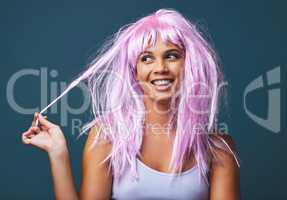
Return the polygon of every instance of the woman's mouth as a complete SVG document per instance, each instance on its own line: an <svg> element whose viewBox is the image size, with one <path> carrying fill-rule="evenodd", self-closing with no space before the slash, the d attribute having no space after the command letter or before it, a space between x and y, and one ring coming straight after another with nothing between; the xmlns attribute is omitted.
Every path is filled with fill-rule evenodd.
<svg viewBox="0 0 287 200"><path fill-rule="evenodd" d="M175 80L169 79L155 79L157 80L152 80L151 83L156 90L159 91L166 91L170 89L172 85L172 82Z"/></svg>

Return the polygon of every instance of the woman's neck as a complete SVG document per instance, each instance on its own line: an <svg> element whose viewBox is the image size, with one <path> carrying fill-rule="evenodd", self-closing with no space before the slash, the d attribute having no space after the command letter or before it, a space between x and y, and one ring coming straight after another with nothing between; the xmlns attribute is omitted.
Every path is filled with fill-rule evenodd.
<svg viewBox="0 0 287 200"><path fill-rule="evenodd" d="M171 104L169 100L159 101L153 101L149 99L148 99L144 101L144 103L146 108L145 123L146 130L149 132L158 133L164 133L162 132L168 133L172 131L171 120L170 122L172 115L172 109Z"/></svg>

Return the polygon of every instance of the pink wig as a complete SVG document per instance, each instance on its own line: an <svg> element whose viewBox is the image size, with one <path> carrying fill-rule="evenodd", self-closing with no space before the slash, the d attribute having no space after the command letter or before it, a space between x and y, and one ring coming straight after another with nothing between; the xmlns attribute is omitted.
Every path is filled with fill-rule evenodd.
<svg viewBox="0 0 287 200"><path fill-rule="evenodd" d="M207 180L210 162L216 147L233 154L238 165L237 156L223 139L213 139L209 134L214 129L218 106L218 88L223 81L223 77L216 58L216 54L194 25L175 10L167 9L160 9L154 13L123 27L109 40L104 45L86 71L74 81L70 85L54 102L83 80L87 80L91 95L94 120L84 126L83 131L80 135L96 124L103 128L95 141L101 138L106 138L112 143L112 151L104 161L110 160L110 165L114 178L120 178L127 166L136 174L136 160L140 153L142 142L145 111L142 97L143 93L136 80L136 65L139 55L150 45L154 45L159 34L164 42L170 42L185 50L185 64L183 70L183 80L180 85L179 96L177 103L177 109L171 122L176 129L176 133L170 166L173 171L182 170L182 165L185 158L192 153L195 157L201 176Z"/></svg>

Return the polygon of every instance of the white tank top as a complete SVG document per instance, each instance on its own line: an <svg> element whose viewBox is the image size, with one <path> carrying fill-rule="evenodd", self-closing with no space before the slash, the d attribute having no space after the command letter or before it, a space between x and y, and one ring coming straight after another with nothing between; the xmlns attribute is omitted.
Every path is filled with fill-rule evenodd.
<svg viewBox="0 0 287 200"><path fill-rule="evenodd" d="M116 181L117 180L113 181L112 192L112 199L121 200L157 200L161 199L168 200L208 200L209 196L209 187L207 183L201 179L200 181L200 172L198 166L196 165L190 169L174 177L174 175L170 173L161 172L151 168L145 164L137 158L136 166L138 175L138 180L133 179L131 174L131 170L127 170L120 180L120 182Z"/></svg>

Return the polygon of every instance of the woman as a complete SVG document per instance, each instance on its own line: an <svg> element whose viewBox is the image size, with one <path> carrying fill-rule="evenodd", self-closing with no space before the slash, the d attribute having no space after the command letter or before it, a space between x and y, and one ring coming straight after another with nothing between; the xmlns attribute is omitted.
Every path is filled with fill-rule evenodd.
<svg viewBox="0 0 287 200"><path fill-rule="evenodd" d="M91 93L93 110L95 119L84 127L84 131L91 128L83 151L82 180L79 193L76 192L73 181L66 142L60 127L52 123L40 114L36 113L31 127L22 135L22 139L25 144L31 144L47 151L51 164L56 199L189 199L234 200L239 199L239 166L235 152L234 144L230 136L214 132L220 87L223 82L223 76L219 68L214 51L202 36L195 26L175 10L162 9L122 28L107 42L86 71L68 87L58 99L81 81L87 79ZM38 120L38 125L33 124Z"/></svg>

